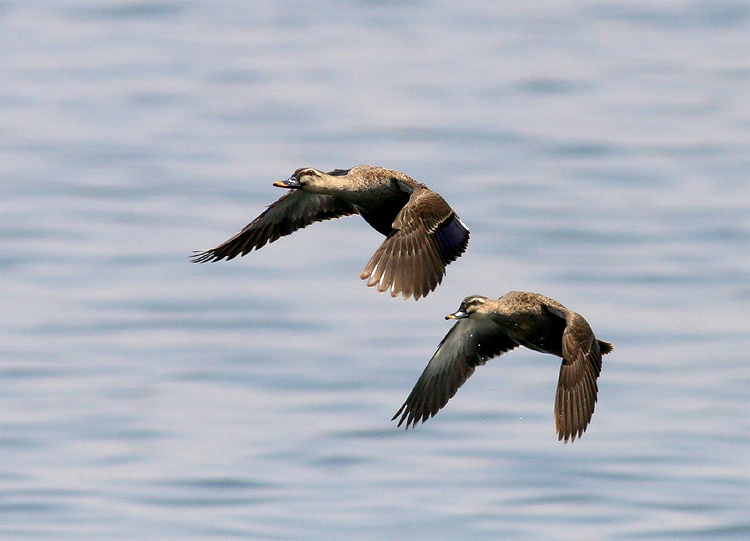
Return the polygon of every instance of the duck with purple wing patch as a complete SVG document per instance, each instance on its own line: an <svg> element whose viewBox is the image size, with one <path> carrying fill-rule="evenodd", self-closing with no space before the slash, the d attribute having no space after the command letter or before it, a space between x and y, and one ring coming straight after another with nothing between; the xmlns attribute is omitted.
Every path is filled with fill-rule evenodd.
<svg viewBox="0 0 750 541"><path fill-rule="evenodd" d="M555 300L536 293L512 291L495 301L483 296L474 295L465 298L456 312L445 317L459 320L444 338L405 402L392 419L398 419L398 426L405 422L407 428L432 417L454 396L458 389L472 374L477 366L482 365L489 359L521 346L562 357L554 410L555 424L559 440L573 441L585 431L593 415L598 392L597 381L602 365L602 355L614 350L611 343L596 339L591 327L581 315L569 310Z"/></svg>
<svg viewBox="0 0 750 541"><path fill-rule="evenodd" d="M194 254L193 262L229 260L246 254L312 223L358 213L376 230L386 237L369 261L361 275L371 287L377 286L379 292L391 291L392 296L419 299L435 289L441 283L447 265L462 255L468 245L469 231L456 214L440 195L401 172L374 166L360 165L347 170L335 170L327 173L311 168L298 169L288 180L273 184L290 190L237 234L215 248Z"/></svg>

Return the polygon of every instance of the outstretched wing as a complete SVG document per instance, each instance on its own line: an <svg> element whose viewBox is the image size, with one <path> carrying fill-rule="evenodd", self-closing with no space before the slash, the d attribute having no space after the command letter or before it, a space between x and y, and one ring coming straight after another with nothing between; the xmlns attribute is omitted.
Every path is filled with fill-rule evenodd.
<svg viewBox="0 0 750 541"><path fill-rule="evenodd" d="M458 389L471 375L478 365L483 365L489 359L517 347L518 344L502 333L497 325L490 320L465 318L458 321L443 339L405 402L391 420L399 418L398 427L405 422L407 428L434 416L454 396Z"/></svg>
<svg viewBox="0 0 750 541"><path fill-rule="evenodd" d="M446 265L458 258L466 249L469 239L469 231L456 214L440 195L426 188L415 189L407 203L398 214L393 223L393 231L376 251L361 274L361 279L368 279L368 286L377 286L380 293L390 289L393 298L400 294L407 298L414 296L415 300L432 292L443 279Z"/></svg>
<svg viewBox="0 0 750 541"><path fill-rule="evenodd" d="M562 336L562 347L563 359L559 376L555 402L555 422L559 440L572 441L581 436L588 426L594 411L598 392L597 379L600 373L602 364L602 355L599 343L589 325L582 316L574 312L561 310L553 307L546 307L550 312L566 319L567 324Z"/></svg>
<svg viewBox="0 0 750 541"><path fill-rule="evenodd" d="M315 222L336 218L357 213L356 209L350 204L328 195L315 194L301 190L292 190L271 205L260 215L233 237L213 249L196 253L192 257L192 261L200 263L225 259L230 260L239 255L243 256L254 249L259 249L265 245Z"/></svg>

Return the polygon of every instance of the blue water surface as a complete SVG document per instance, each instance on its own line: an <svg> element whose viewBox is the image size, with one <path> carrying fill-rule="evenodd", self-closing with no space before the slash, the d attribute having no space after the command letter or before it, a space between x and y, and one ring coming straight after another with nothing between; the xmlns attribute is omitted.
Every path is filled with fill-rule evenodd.
<svg viewBox="0 0 750 541"><path fill-rule="evenodd" d="M750 535L749 268L748 264L750 9L743 1L516 3L322 1L5 1L0 3L0 361L0 535L3 539L108 540L192 539L322 540L590 540L745 539ZM357 277L382 237L357 217L317 224L233 262L193 265L187 256L227 239L283 193L271 185L300 167L345 168L362 163L395 167L442 193L472 230L471 244L437 291L415 304L377 294ZM498 297L510 290L538 291L585 315L599 337L617 346L604 360L597 411L584 438L566 446L556 440L552 412L559 358L517 350L482 366L436 418L405 433L390 421L451 323L442 319L469 293Z"/></svg>

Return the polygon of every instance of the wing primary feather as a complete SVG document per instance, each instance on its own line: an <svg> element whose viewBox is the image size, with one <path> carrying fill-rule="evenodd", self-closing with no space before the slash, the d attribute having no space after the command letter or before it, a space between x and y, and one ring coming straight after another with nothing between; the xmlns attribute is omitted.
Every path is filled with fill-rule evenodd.
<svg viewBox="0 0 750 541"><path fill-rule="evenodd" d="M482 364L487 359L514 348L518 345L503 333L498 333L496 325L490 321L465 319L457 322L443 339L411 391L407 399L392 418L394 420L400 417L398 427L406 421L407 428L426 421L440 411L473 373L476 366Z"/></svg>
<svg viewBox="0 0 750 541"><path fill-rule="evenodd" d="M194 254L191 260L198 263L218 261L223 259L230 260L238 256L243 256L295 231L312 223L357 213L356 209L350 204L330 196L296 190L289 192L270 205L256 218L238 233L215 248Z"/></svg>

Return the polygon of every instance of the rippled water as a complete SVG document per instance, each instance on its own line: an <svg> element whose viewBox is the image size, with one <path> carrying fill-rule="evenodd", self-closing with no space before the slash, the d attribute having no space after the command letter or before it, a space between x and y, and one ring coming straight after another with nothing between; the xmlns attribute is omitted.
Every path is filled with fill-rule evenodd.
<svg viewBox="0 0 750 541"><path fill-rule="evenodd" d="M6 539L737 539L747 538L750 488L748 380L748 4L741 2L476 3L72 1L28 2L0 2L1 239L0 536ZM369 163L400 169L442 193L472 229L472 244L437 291L418 303L393 300L364 286L357 276L381 240L361 219L351 218L316 225L236 261L192 266L186 256L226 239L282 193L270 185L303 165L325 169ZM599 337L617 346L604 360L598 408L586 435L571 445L557 443L551 415L559 360L527 351L514 351L483 366L434 420L405 433L390 421L450 324L442 319L468 293L498 296L514 289L543 292L586 316Z"/></svg>

